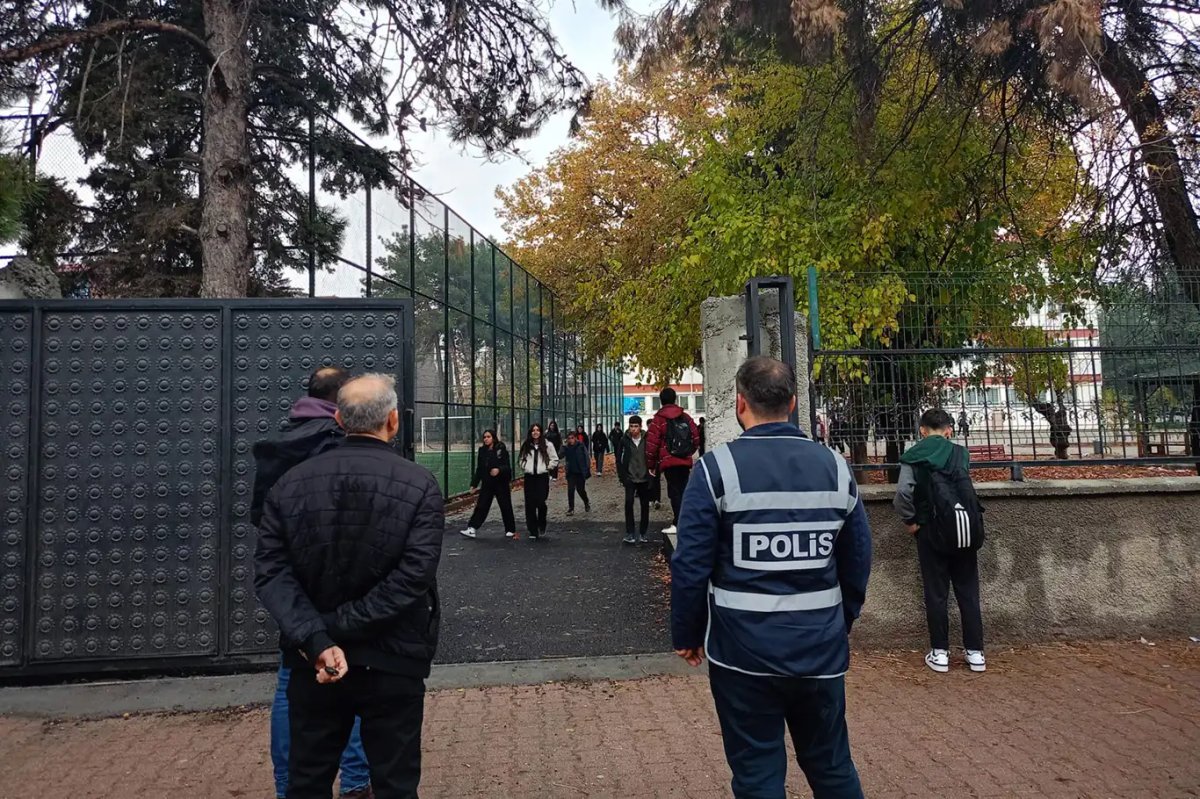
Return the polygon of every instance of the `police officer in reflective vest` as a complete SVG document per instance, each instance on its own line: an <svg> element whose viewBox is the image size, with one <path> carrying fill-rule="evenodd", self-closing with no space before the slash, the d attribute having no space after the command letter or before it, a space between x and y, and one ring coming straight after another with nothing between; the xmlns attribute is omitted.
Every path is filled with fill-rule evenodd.
<svg viewBox="0 0 1200 799"><path fill-rule="evenodd" d="M744 362L736 376L736 414L744 433L732 442L713 448L701 460L686 488L672 563L672 635L676 652L694 666L708 656L710 679L736 799L784 799L786 771L785 722L815 799L861 798L863 794L851 756L845 719L845 675L849 666L848 632L863 606L870 568L871 540L867 519L848 465L839 454L811 440L787 419L795 404L795 379L791 368L776 359L757 357Z"/></svg>

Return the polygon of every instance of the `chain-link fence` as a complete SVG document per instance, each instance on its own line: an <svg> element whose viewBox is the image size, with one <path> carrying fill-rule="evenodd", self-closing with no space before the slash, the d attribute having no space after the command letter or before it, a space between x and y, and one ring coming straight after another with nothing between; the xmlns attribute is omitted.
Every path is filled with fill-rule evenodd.
<svg viewBox="0 0 1200 799"><path fill-rule="evenodd" d="M621 419L622 375L614 364L585 362L579 337L569 330L554 295L493 242L408 176L389 175L384 187L365 179L327 182L302 163L288 173L290 181L307 201L307 222L275 241L259 242L258 272L282 275L285 290L302 297L412 297L415 309L415 406L408 421L412 426L416 458L433 471L448 494L464 493L469 487L475 449L484 429L494 429L510 445L524 439L529 424L556 421L564 428L606 426ZM0 119L11 151L36 163L38 174L62 179L77 193L80 217L104 212L82 179L97 176L63 126L48 134L44 116L17 116ZM63 282L74 297L115 296L91 264L119 262L120 252L97 252L74 242L56 252L59 275L79 277ZM172 294L172 279L195 278L194 254L180 253L178 275L169 264L158 269L156 291ZM318 119L312 124L336 129L363 146L368 145L335 119ZM338 226L341 233L314 244L323 228ZM15 245L0 248L0 267L16 254Z"/></svg>

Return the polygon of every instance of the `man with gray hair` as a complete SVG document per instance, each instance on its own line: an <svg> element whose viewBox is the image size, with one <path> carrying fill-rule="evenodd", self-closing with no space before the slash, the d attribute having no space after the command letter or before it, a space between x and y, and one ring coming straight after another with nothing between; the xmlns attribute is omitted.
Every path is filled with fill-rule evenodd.
<svg viewBox="0 0 1200 799"><path fill-rule="evenodd" d="M394 379L371 373L347 382L338 393L336 419L347 434L346 442L291 469L271 488L264 505L255 560L255 587L260 600L278 623L284 662L296 671L288 687L291 735L287 799L329 799L341 754L357 715L375 794L380 799L416 798L420 775L420 740L426 679L436 648L440 613L436 577L444 528L443 496L430 471L403 458L391 445L400 427Z"/></svg>

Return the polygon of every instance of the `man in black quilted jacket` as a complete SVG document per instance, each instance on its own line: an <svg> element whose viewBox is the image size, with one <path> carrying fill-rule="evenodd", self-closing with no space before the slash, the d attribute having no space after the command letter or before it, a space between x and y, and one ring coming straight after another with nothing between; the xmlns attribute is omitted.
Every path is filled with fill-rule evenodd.
<svg viewBox="0 0 1200 799"><path fill-rule="evenodd" d="M390 444L399 430L396 390L391 377L370 374L347 381L338 394L337 420L348 436L345 444L308 460L287 472L266 496L255 559L255 585L258 596L279 625L284 661L295 670L288 689L291 732L288 799L328 799L355 716L361 717L361 734L377 799L415 799L420 778L420 740L426 679L436 649L440 611L435 580L444 528L443 497L431 472L403 458Z"/></svg>

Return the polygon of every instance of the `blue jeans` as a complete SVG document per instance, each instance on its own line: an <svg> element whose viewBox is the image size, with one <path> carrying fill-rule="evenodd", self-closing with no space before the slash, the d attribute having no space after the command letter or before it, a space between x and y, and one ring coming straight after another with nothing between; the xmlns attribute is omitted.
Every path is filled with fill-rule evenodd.
<svg viewBox="0 0 1200 799"><path fill-rule="evenodd" d="M276 796L282 799L287 795L290 741L289 715L287 693L291 670L281 664L278 674L277 687L271 712L271 756L273 766ZM360 735L360 720L356 717L349 741L342 754L340 792L344 794L365 788L370 782L370 774Z"/></svg>
<svg viewBox="0 0 1200 799"><path fill-rule="evenodd" d="M785 725L793 740L798 762L808 781L815 799L864 799L859 778L851 757L845 715L845 677L821 679L752 676L710 664L710 684L721 728L727 760L733 774L732 788L735 799L784 799L787 758L784 735Z"/></svg>

